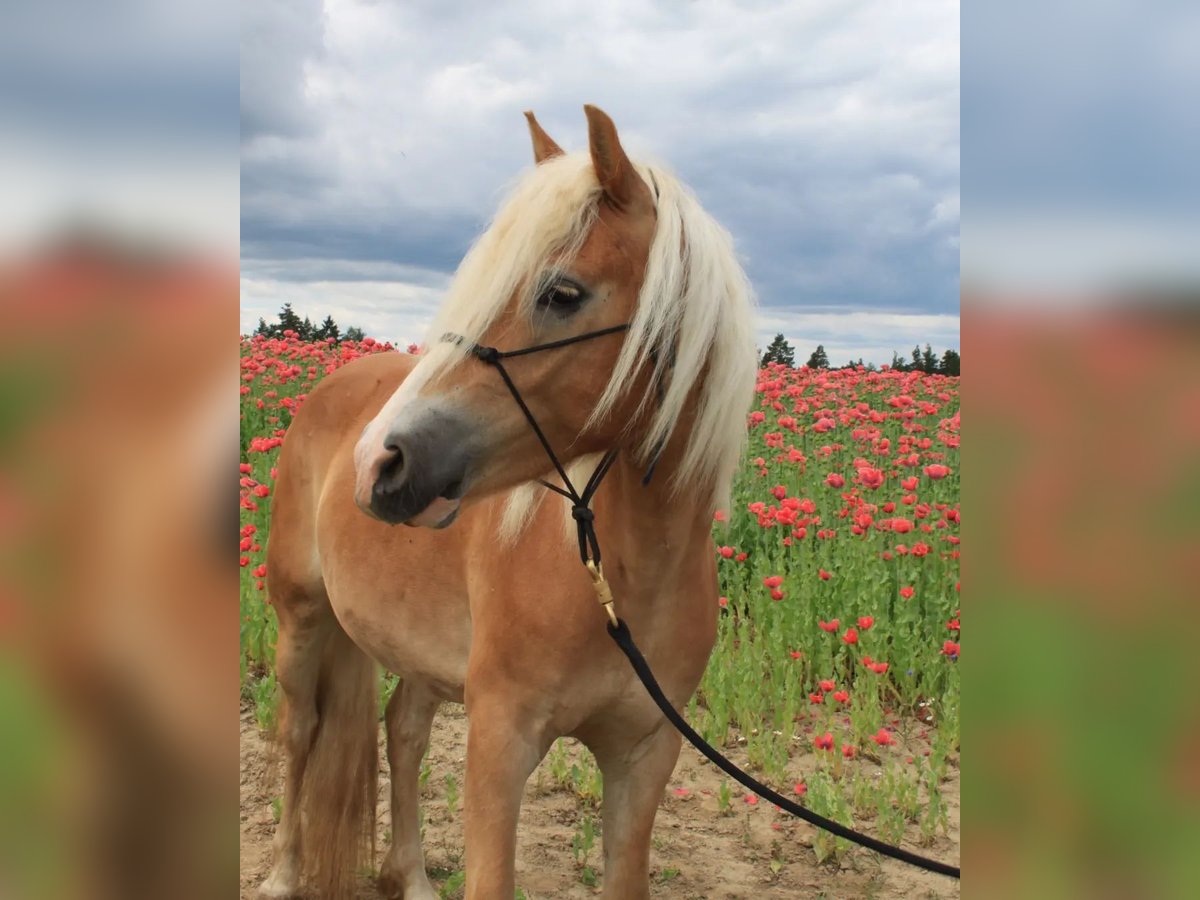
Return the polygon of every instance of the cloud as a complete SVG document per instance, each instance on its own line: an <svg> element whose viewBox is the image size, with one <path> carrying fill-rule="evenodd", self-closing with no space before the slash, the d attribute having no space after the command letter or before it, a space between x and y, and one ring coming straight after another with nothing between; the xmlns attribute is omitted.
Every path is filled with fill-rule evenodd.
<svg viewBox="0 0 1200 900"><path fill-rule="evenodd" d="M958 11L954 2L924 0L900 6L881 2L647 4L630 0L574 8L549 0L523 3L519 12L498 3L326 1L320 11L266 3L250 16L243 40L243 247L246 254L260 260L343 260L449 273L494 211L508 184L532 160L521 112L531 107L558 142L569 149L586 145L582 103L594 102L612 114L632 155L668 163L733 235L764 309L841 308L955 316L958 302Z"/></svg>

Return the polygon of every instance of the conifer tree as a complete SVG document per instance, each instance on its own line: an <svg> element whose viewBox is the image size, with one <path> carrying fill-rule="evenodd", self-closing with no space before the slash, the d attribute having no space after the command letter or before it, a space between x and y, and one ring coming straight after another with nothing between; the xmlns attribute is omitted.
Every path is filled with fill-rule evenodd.
<svg viewBox="0 0 1200 900"><path fill-rule="evenodd" d="M959 353L951 349L947 349L943 355L942 359L939 365L938 371L942 374L950 376L960 376L960 357Z"/></svg>
<svg viewBox="0 0 1200 900"><path fill-rule="evenodd" d="M789 367L794 367L794 350L781 333L777 333L763 355L760 365L765 366L773 362L781 363Z"/></svg>
<svg viewBox="0 0 1200 900"><path fill-rule="evenodd" d="M290 330L295 332L301 334L303 323L292 308L290 302L285 303L279 315L278 336L282 336L284 331Z"/></svg>

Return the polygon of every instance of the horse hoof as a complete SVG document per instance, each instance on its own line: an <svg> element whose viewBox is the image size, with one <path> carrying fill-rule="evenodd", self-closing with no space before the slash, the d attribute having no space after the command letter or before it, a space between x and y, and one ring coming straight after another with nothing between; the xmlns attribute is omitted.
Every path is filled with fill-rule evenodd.
<svg viewBox="0 0 1200 900"><path fill-rule="evenodd" d="M275 872L259 887L257 893L258 900L298 900L302 895L298 884L288 883L283 879L278 877Z"/></svg>
<svg viewBox="0 0 1200 900"><path fill-rule="evenodd" d="M385 871L377 878L377 887L381 896L390 900L439 900L439 895L433 888L427 878L423 878L419 883L412 885L406 889L404 880L396 875Z"/></svg>

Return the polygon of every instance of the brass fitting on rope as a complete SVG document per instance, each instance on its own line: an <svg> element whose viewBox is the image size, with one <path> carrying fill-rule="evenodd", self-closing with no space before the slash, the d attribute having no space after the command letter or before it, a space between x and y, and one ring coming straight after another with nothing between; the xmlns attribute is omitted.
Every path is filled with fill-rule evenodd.
<svg viewBox="0 0 1200 900"><path fill-rule="evenodd" d="M588 560L585 564L593 583L593 587L596 593L598 601L604 608L612 625L617 628L618 622L614 607L614 602L611 589L600 568L592 560Z"/></svg>

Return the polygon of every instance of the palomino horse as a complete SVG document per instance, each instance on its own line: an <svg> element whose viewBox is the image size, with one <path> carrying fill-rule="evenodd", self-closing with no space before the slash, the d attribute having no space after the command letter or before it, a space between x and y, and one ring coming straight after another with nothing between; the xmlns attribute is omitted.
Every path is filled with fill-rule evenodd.
<svg viewBox="0 0 1200 900"><path fill-rule="evenodd" d="M656 810L681 744L608 636L589 573L577 560L567 507L535 481L551 469L543 448L497 373L468 353L472 341L510 351L628 323L629 329L508 361L507 370L567 471L586 473L598 454L619 447L619 456L594 500L596 526L616 603L674 705L683 706L698 684L714 641L719 603L710 523L726 496L741 447L756 369L750 293L728 236L670 173L630 163L607 114L588 106L589 154L566 155L528 113L536 163L462 262L423 355L381 354L357 361L328 377L308 398L289 429L279 463L268 556L270 596L278 614L277 676L285 698L282 735L288 758L283 811L275 839L275 867L260 891L269 898L295 895L305 869L325 896L353 894L355 872L370 860L375 824L378 663L403 679L386 709L393 838L380 872L383 890L412 900L434 898L419 840L418 772L436 709L445 699L465 703L469 721L465 796L466 896L512 899L518 816L524 784L556 737L574 735L593 751L603 774L604 897L648 897L649 843ZM437 340L444 331L464 336L461 342Z"/></svg>

